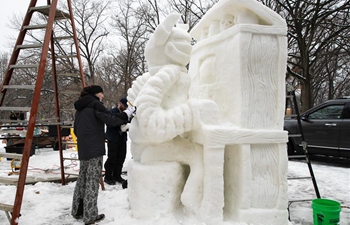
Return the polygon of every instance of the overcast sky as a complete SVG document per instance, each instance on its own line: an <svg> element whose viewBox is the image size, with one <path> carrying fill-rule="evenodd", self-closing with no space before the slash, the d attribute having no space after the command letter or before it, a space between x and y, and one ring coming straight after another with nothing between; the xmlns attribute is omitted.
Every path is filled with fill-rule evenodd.
<svg viewBox="0 0 350 225"><path fill-rule="evenodd" d="M30 0L1 0L0 9L0 31L1 29L0 36L0 52L12 52L12 50L14 46L9 47L9 36L13 36L13 37L17 38L18 34L18 32L17 32L12 29L8 28L10 18L15 14L22 15L24 16L28 7L30 3ZM38 0L37 2L37 6L41 6L46 4L46 0Z"/></svg>

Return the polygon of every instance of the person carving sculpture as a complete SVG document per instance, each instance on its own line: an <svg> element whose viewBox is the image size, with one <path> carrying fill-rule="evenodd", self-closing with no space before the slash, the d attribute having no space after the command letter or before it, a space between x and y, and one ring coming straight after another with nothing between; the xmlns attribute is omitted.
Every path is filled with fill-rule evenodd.
<svg viewBox="0 0 350 225"><path fill-rule="evenodd" d="M79 174L74 191L71 214L75 218L83 218L84 224L93 224L104 219L105 215L103 214L98 214L97 201L98 195L99 183L101 176L103 160L103 155L105 155L105 137L104 128L105 124L116 126L126 124L129 118L134 113L135 109L131 108L126 110L121 114L116 116L110 113L102 103L103 96L103 89L97 85L91 85L87 87L84 87L80 94L80 98L73 104L76 110L74 125L74 132L77 137L78 150L78 157L80 161L80 167Z"/></svg>
<svg viewBox="0 0 350 225"><path fill-rule="evenodd" d="M187 31L178 27L174 27L180 16L179 14L171 14L159 25L146 45L145 52L145 56L149 66L149 72L138 78L133 84L132 88L128 90L128 99L134 102L138 109L138 113L132 121L130 126L131 150L134 160L144 164L161 161L174 161L185 165L189 165L191 171L188 177L181 195L181 202L186 207L186 211L193 212L199 210L202 193L203 176L202 147L184 138L186 132L197 129L202 121L203 115L210 111L216 113L217 106L213 101L207 100L188 100L188 92L191 81L186 66L189 61L192 48L191 43L191 38ZM215 116L211 118L215 120Z"/></svg>
<svg viewBox="0 0 350 225"><path fill-rule="evenodd" d="M104 165L105 171L105 175L104 182L110 185L115 185L117 181L120 185L126 181L121 176L123 165L126 157L127 149L126 143L127 143L127 131L129 123L126 124L121 126L111 126L107 125L106 135L108 151L108 157ZM111 113L115 115L121 114L125 110L128 108L127 99L122 97L117 104L117 106L111 109Z"/></svg>

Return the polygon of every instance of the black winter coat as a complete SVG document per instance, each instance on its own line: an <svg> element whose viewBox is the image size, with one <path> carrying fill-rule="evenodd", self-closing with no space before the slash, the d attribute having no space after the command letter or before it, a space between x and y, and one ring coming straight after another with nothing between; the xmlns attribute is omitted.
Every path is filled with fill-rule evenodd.
<svg viewBox="0 0 350 225"><path fill-rule="evenodd" d="M74 125L74 132L77 137L78 150L78 154L79 160L86 160L94 158L105 155L105 142L104 125L106 124L114 126L119 126L127 123L127 117L126 113L122 113L116 116L110 113L108 109L103 105L95 95L87 95L82 97L73 104L76 110Z"/></svg>
<svg viewBox="0 0 350 225"><path fill-rule="evenodd" d="M120 126L111 126L107 125L106 134L106 136L105 136L108 141L111 141L117 143L122 143L127 141L127 132L122 132L120 128ZM121 113L117 107L113 108L110 111L112 114L118 116L118 114L122 114Z"/></svg>

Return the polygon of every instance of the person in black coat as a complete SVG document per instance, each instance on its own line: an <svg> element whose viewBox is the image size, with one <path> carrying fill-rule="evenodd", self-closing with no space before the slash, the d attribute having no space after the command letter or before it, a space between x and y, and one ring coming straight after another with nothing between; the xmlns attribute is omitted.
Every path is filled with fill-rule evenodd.
<svg viewBox="0 0 350 225"><path fill-rule="evenodd" d="M110 113L102 103L103 93L103 89L97 85L92 85L82 89L79 100L77 100L74 104L76 111L74 125L74 132L77 137L78 151L78 157L80 161L80 169L74 192L71 215L76 218L80 218L82 217L85 224L93 224L105 218L104 214L98 214L97 202L99 185L102 170L103 158L105 154L105 139L104 128L105 124L115 126L119 126L127 123L128 119L135 112L131 109L127 110L117 116Z"/></svg>
<svg viewBox="0 0 350 225"><path fill-rule="evenodd" d="M105 175L104 182L110 185L115 185L117 182L122 184L125 180L121 176L123 165L126 157L127 149L127 130L122 129L121 130L121 126L111 126L107 125L106 135L108 151L108 157L104 165L105 171ZM111 109L111 113L118 116L121 113L128 108L127 102L127 98L123 98L118 102L116 107ZM125 126L127 125L122 125L122 127Z"/></svg>

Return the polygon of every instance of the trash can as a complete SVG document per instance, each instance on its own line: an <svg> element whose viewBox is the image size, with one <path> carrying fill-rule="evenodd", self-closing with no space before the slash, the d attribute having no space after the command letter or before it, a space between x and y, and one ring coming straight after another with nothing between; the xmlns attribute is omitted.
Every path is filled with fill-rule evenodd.
<svg viewBox="0 0 350 225"><path fill-rule="evenodd" d="M341 207L339 202L333 200L327 199L323 199L319 198L321 199L313 199L312 201L313 217L314 225L339 225L340 223L340 215Z"/></svg>

